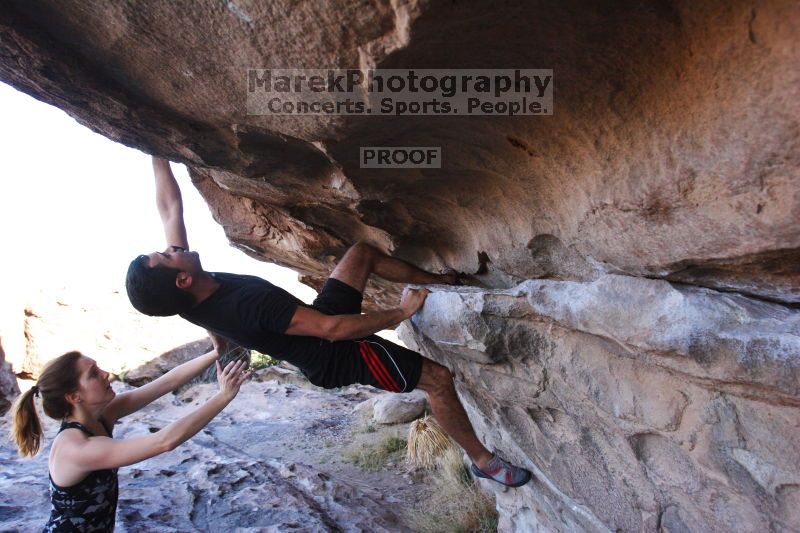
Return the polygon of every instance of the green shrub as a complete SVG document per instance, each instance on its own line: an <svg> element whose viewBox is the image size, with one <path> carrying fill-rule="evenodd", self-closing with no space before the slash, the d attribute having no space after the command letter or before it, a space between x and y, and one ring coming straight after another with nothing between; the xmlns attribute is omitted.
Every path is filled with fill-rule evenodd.
<svg viewBox="0 0 800 533"><path fill-rule="evenodd" d="M390 437L381 443L382 449L388 454L406 450L406 440L401 438L395 437Z"/></svg>
<svg viewBox="0 0 800 533"><path fill-rule="evenodd" d="M280 360L275 359L269 356L270 355L263 354L254 350L251 350L250 355L250 370L257 370L265 368L279 364Z"/></svg>
<svg viewBox="0 0 800 533"><path fill-rule="evenodd" d="M364 445L361 449L346 453L344 459L365 470L376 471L384 467L390 458L394 458L399 461L406 447L406 440L396 437L389 437L377 444Z"/></svg>

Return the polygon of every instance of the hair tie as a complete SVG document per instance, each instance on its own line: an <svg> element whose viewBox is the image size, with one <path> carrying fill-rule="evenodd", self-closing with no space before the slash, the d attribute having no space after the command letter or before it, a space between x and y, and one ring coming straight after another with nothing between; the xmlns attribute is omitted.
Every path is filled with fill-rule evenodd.
<svg viewBox="0 0 800 533"><path fill-rule="evenodd" d="M34 396L38 398L40 395L40 390L38 386L39 385L34 385L31 389L32 393L33 391Z"/></svg>

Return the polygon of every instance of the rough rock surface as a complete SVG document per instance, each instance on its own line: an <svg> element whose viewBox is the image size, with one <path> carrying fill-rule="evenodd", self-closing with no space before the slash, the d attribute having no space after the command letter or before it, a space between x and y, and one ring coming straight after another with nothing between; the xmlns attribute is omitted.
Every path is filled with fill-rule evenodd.
<svg viewBox="0 0 800 533"><path fill-rule="evenodd" d="M520 531L655 531L797 531L800 525L800 311L745 296L627 276L608 275L591 282L529 280L509 290L452 289L433 292L404 334L408 344L451 366L459 379L459 390L484 440L533 471L536 479L526 487L498 495L502 529Z"/></svg>
<svg viewBox="0 0 800 533"><path fill-rule="evenodd" d="M2 416L11 406L15 397L20 393L15 374L14 376L11 365L5 361L5 353L2 344L2 338L0 338L0 416Z"/></svg>
<svg viewBox="0 0 800 533"><path fill-rule="evenodd" d="M598 270L662 276L799 303L797 260L800 246L798 176L800 144L800 53L795 46L800 8L791 0L779 0L755 7L741 0L704 2L702 9L688 1L540 4L404 3L269 4L201 1L187 9L166 0L150 2L145 9L134 2L8 1L0 12L0 79L63 109L88 126L115 140L187 163L231 241L245 252L296 268L318 286L341 249L361 238L431 268L447 266L471 272L488 263L492 271L518 280L543 276L586 279ZM522 65L555 70L555 114L551 117L485 117L255 116L246 114L243 85L248 67L335 66L484 68ZM358 167L358 146L382 144L443 147L443 169L377 171Z"/></svg>
<svg viewBox="0 0 800 533"><path fill-rule="evenodd" d="M427 398L424 392L420 391L414 391L407 394L399 394L395 393L382 395L374 400L372 405L374 421L381 424L393 424L409 422L419 418L424 413L427 403Z"/></svg>
<svg viewBox="0 0 800 533"><path fill-rule="evenodd" d="M408 484L398 471L362 474L353 467L332 458L323 465L318 463L325 453L336 454L353 438L353 406L372 393L355 388L339 392L303 389L273 381L246 383L233 403L202 432L176 450L120 470L120 497L116 531L346 531L408 531L393 510L408 508L415 500L420 487ZM46 424L45 449L33 460L18 459L10 441L0 443L0 456L4 465L0 475L0 531L39 531L48 516L47 454L58 425L50 420ZM217 390L214 384L198 385L175 396L169 395L118 424L114 435L121 438L154 432L197 406ZM0 430L7 431L10 416L0 420ZM126 386L117 382L115 388L122 391Z"/></svg>
<svg viewBox="0 0 800 533"><path fill-rule="evenodd" d="M198 1L191 8L166 0L147 3L13 0L0 7L0 79L68 112L82 123L112 139L187 164L195 183L233 244L251 255L292 267L317 288L343 249L361 239L433 271L446 266L477 274L490 289L465 289L433 295L407 339L456 370L460 389L483 436L511 458L528 464L539 476L532 486L498 496L504 530L800 530L798 475L797 305L800 301L800 51L800 5L795 1L689 0L537 3L417 2L329 3ZM245 114L245 69L309 65L328 67L529 67L554 69L556 114L546 117L266 117ZM442 169L377 171L359 168L359 146L442 146ZM396 303L398 288L385 283L369 285L370 302Z"/></svg>

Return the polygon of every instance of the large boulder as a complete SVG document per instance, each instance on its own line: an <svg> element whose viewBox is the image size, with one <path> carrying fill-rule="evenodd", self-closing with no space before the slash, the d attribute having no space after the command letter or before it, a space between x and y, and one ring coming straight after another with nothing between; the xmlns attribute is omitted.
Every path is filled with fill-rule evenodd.
<svg viewBox="0 0 800 533"><path fill-rule="evenodd" d="M373 405L373 420L378 423L383 424L397 424L410 422L422 416L427 406L427 399L426 394L419 390L415 390L410 393L401 394L397 393L389 393L375 398Z"/></svg>
<svg viewBox="0 0 800 533"><path fill-rule="evenodd" d="M609 275L592 282L530 280L508 290L455 289L431 294L422 310L404 330L404 338L428 356L449 365L458 377L458 388L480 436L488 444L534 472L534 481L525 487L498 495L502 530L654 531L660 527L669 531L751 531L790 530L799 526L800 428L797 423L800 404L800 311L740 295L628 276Z"/></svg>
<svg viewBox="0 0 800 533"><path fill-rule="evenodd" d="M797 463L800 446L797 331L800 243L800 7L791 0L765 2L664 0L540 3L398 2L298 4L289 0L266 3L199 1L187 6L169 1L88 3L71 0L10 0L0 10L0 79L62 109L80 122L116 141L187 164L194 182L234 246L255 257L295 268L307 283L318 288L345 247L362 240L432 271L447 267L476 274L483 288L435 291L405 340L453 369L470 415L484 440L537 474L534 484L498 495L503 530L792 530L800 525ZM247 114L245 86L247 68L293 67L552 68L556 109L552 116L264 116ZM359 164L360 146L441 146L441 169L364 169ZM396 303L400 287L383 281L368 285L367 306Z"/></svg>

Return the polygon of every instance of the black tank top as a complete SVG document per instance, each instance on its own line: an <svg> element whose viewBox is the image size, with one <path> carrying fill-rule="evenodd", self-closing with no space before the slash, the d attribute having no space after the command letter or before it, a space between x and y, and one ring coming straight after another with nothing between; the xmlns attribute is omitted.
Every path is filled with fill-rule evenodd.
<svg viewBox="0 0 800 533"><path fill-rule="evenodd" d="M55 484L50 476L50 489L52 509L49 520L44 529L45 533L56 532L113 532L118 495L117 469L94 470L85 478L76 484L69 487L61 487ZM59 433L65 429L76 428L91 436L95 435L79 422L62 422ZM114 428L108 428L104 423L110 437Z"/></svg>

